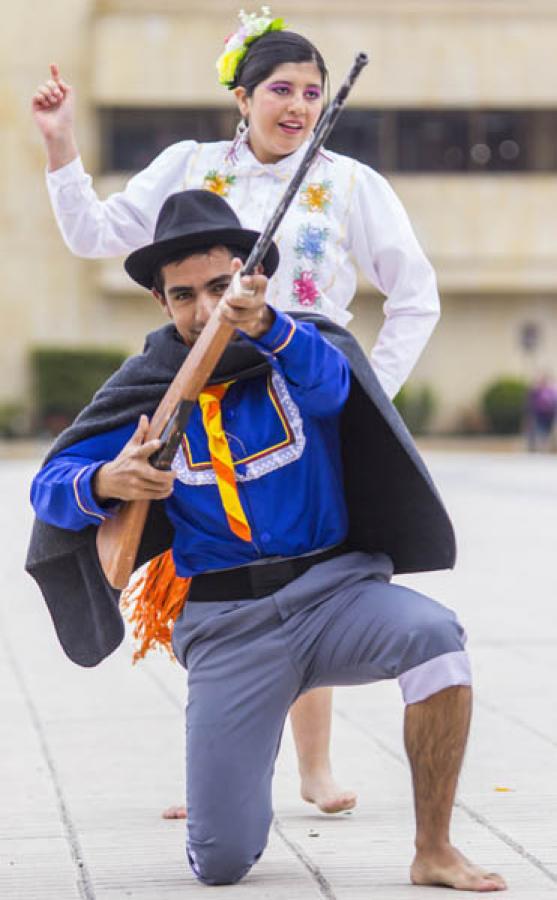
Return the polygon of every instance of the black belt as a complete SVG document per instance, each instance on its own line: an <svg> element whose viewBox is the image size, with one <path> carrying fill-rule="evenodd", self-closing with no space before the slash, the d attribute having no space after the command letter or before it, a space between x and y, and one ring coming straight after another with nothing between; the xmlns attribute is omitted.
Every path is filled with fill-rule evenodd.
<svg viewBox="0 0 557 900"><path fill-rule="evenodd" d="M283 587L317 564L347 552L347 544L340 544L325 550L309 555L272 562L246 566L224 571L193 576L187 598L188 602L203 602L245 599L258 599L269 595Z"/></svg>

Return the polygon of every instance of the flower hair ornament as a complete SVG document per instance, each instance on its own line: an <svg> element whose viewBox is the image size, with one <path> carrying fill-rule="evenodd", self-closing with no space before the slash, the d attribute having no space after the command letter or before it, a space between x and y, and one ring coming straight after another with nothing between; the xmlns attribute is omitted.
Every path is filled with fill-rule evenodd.
<svg viewBox="0 0 557 900"><path fill-rule="evenodd" d="M285 29L285 24L283 18L272 18L270 7L263 6L259 15L255 13L246 14L242 9L239 14L241 24L237 31L226 39L224 50L218 59L216 65L220 84L225 86L229 89L233 88L238 67L246 54L250 45L261 36L272 31L280 31Z"/></svg>

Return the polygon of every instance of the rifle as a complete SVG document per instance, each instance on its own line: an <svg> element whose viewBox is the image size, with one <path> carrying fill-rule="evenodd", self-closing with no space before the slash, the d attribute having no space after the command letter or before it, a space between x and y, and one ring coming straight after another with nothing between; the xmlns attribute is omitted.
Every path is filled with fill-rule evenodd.
<svg viewBox="0 0 557 900"><path fill-rule="evenodd" d="M234 327L220 320L217 309L211 316L162 399L154 414L145 441L160 438L162 446L149 458L152 465L159 469L169 469L197 397L207 382L234 332ZM149 507L150 500L137 500L124 503L114 517L103 522L97 531L97 550L102 568L109 583L120 591L126 586L133 571ZM239 286L239 277L253 274L267 252L277 229L309 169L334 125L357 77L368 62L367 54L358 53L348 75L322 117L297 171L294 175L267 226L260 235L233 287Z"/></svg>

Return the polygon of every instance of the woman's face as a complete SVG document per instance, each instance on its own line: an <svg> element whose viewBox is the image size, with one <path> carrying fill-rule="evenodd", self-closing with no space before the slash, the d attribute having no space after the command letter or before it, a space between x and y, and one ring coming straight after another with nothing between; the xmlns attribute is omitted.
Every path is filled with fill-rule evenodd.
<svg viewBox="0 0 557 900"><path fill-rule="evenodd" d="M262 163L274 163L297 150L311 134L319 118L323 104L323 95L320 70L314 62L285 63L275 68L271 75L256 86L251 97L247 96L245 88L237 87L234 92L242 117L249 119L249 144L255 156Z"/></svg>

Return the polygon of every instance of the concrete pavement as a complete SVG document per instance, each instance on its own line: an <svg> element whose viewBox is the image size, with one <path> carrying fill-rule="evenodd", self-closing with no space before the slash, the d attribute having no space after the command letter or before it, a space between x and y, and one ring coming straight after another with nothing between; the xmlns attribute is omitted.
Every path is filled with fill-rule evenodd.
<svg viewBox="0 0 557 900"><path fill-rule="evenodd" d="M0 459L0 562L2 581L0 608L0 899L5 900L123 900L128 897L155 900L209 896L207 889L197 884L184 863L182 823L161 821L160 809L182 799L184 675L179 667L157 656L132 668L128 643L96 670L83 670L68 662L57 645L47 612L33 582L21 571L31 515L26 500L32 461ZM429 453L429 463L456 523L460 551L457 571L416 576L402 580L457 609L468 630L476 680L476 712L454 818L454 840L466 854L491 870L500 870L510 882L509 900L544 900L557 894L557 706L555 702L557 465L555 457ZM291 738L288 729L278 763L274 795L277 816L266 855L245 881L235 887L210 888L210 897L293 900L443 900L465 895L441 888L414 888L406 882L412 854L412 818L410 784L401 741L402 706L395 683L336 690L333 756L338 779L360 793L355 813L327 818L300 800Z"/></svg>

